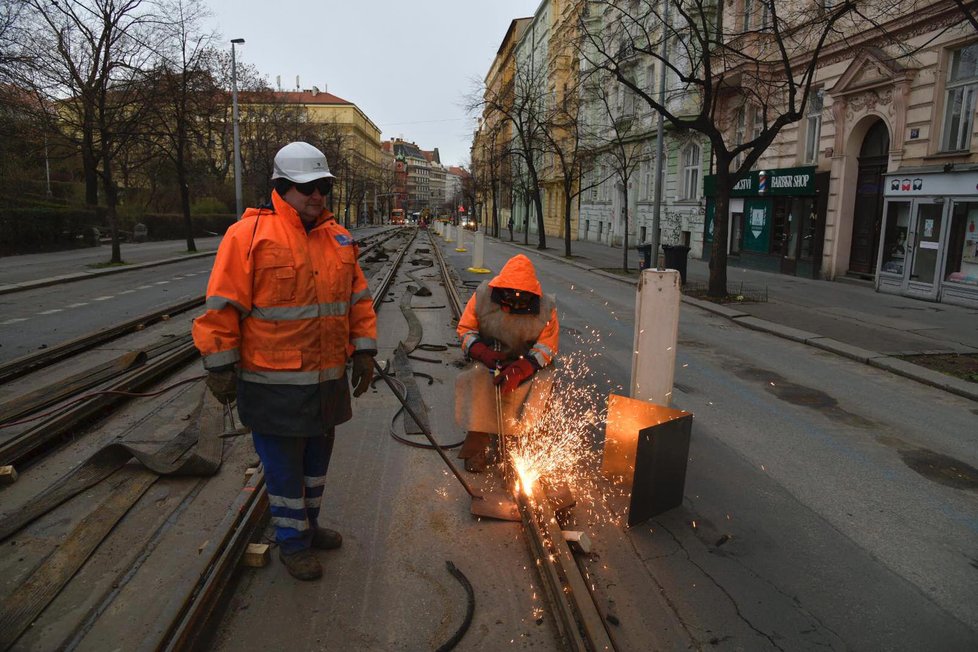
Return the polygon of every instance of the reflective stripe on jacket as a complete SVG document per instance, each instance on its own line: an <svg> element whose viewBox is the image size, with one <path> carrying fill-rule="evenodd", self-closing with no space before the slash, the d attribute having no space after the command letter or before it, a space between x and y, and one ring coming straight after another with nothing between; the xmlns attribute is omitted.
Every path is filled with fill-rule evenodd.
<svg viewBox="0 0 978 652"><path fill-rule="evenodd" d="M273 209L248 209L240 221L230 227L220 244L207 288L206 312L193 322L193 339L204 359L204 368L211 369L237 363L242 381L278 385L311 385L343 377L347 357L355 351L376 352L376 317L365 277L357 262L357 248L351 235L326 211L307 233L297 212L273 190Z"/></svg>

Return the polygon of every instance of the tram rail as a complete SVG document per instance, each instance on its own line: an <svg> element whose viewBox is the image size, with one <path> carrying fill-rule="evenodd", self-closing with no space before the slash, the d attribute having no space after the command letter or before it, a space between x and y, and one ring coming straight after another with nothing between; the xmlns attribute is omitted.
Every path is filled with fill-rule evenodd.
<svg viewBox="0 0 978 652"><path fill-rule="evenodd" d="M533 558L566 648L578 652L592 652L616 649L595 603L587 582L568 545L564 540L555 514L549 503L544 486L539 488L540 499L532 500L522 492L517 492L515 497L519 510L528 547ZM451 309L456 321L461 316L463 307L460 293L440 248L429 234Z"/></svg>

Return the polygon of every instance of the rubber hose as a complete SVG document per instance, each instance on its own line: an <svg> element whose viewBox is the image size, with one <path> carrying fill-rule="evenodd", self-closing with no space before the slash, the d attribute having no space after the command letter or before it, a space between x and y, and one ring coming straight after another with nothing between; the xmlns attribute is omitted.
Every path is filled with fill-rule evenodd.
<svg viewBox="0 0 978 652"><path fill-rule="evenodd" d="M455 647L460 641L470 626L474 614L475 604L475 599L473 587L467 578L450 560L446 560L446 568L456 579L463 587L467 596L466 614L462 623L451 638L439 647L437 648L437 652L447 652Z"/></svg>

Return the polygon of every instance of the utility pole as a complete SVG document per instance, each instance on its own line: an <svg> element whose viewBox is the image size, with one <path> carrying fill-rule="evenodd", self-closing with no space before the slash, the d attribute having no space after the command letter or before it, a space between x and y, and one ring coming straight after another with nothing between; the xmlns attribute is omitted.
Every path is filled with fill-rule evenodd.
<svg viewBox="0 0 978 652"><path fill-rule="evenodd" d="M235 45L246 43L243 38L231 39L232 49L232 83L233 137L234 174L237 220L241 217L244 212L241 173L240 141L239 132L239 120L237 94L236 67L236 60Z"/></svg>
<svg viewBox="0 0 978 652"><path fill-rule="evenodd" d="M664 118L660 110L657 120L657 135L655 169L655 188L653 214L650 243L652 248L651 266L657 269L660 244L661 209L663 190L662 176L664 152ZM663 0L664 7L664 16L661 27L662 31L661 54L659 82L659 103L665 109L666 65L668 54L668 35L670 0Z"/></svg>

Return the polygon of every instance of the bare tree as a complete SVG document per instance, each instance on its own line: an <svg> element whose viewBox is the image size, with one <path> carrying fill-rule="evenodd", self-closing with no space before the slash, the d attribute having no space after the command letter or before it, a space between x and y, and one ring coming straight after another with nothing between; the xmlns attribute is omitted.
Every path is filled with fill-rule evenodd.
<svg viewBox="0 0 978 652"><path fill-rule="evenodd" d="M562 94L548 119L548 124L543 134L547 142L547 151L552 157L552 171L558 176L563 197L564 247L566 256L571 257L572 206L575 199L594 185L584 182L595 161L595 154L584 141L586 126L582 112L583 101L582 90L576 88L564 88ZM578 66L576 61L572 67Z"/></svg>
<svg viewBox="0 0 978 652"><path fill-rule="evenodd" d="M114 168L117 158L139 133L146 107L142 77L155 55L147 45L155 39L153 31L161 22L151 13L152 5L142 0L26 0L33 20L29 48L32 64L22 77L28 83L52 129L59 129L66 138L77 140L80 146L86 183L86 203L95 206L98 200L97 181L101 180L112 241L111 263L122 263L117 220L118 191Z"/></svg>
<svg viewBox="0 0 978 652"><path fill-rule="evenodd" d="M528 178L524 187L528 198L535 205L538 230L538 249L546 249L546 236L541 196L539 190L539 167L547 140L544 134L547 127L547 115L550 99L546 90L546 77L542 65L531 58L521 61L517 58L512 86L497 92L488 88L481 101L469 108L483 108L483 113L496 114L511 125L513 134L508 151L510 156L518 158ZM513 166L518 165L514 159Z"/></svg>
<svg viewBox="0 0 978 652"><path fill-rule="evenodd" d="M587 148L599 160L606 164L611 172L608 178L614 178L620 191L621 203L622 247L622 270L628 274L629 226L629 189L631 178L642 159L646 157L644 134L635 113L634 100L628 88L611 78L601 79L593 75L585 79L583 96L597 106L597 115L584 137L587 143Z"/></svg>
<svg viewBox="0 0 978 652"><path fill-rule="evenodd" d="M886 3L865 7L854 0L844 0L825 10L820 3L780 3L773 0L751 0L752 13L735 14L732 4L714 0L592 0L589 15L581 18L581 29L584 39L582 54L590 66L603 71L628 88L677 130L698 132L710 141L715 162L716 196L709 288L710 296L727 295L727 219L730 194L735 183L750 170L784 127L802 119L819 63L827 47L835 47L858 28L857 20L872 26L865 12L872 11L885 16ZM634 70L651 66L668 76L671 92L664 102L651 88L638 83ZM752 134L739 140L735 134L736 117L741 110L749 110L754 118Z"/></svg>
<svg viewBox="0 0 978 652"><path fill-rule="evenodd" d="M162 152L172 164L176 179L185 226L188 251L196 251L191 215L191 199L190 176L195 151L194 144L199 138L199 126L204 122L202 118L219 110L213 99L217 96L214 76L207 66L211 60L207 53L215 38L213 33L202 30L201 22L209 15L201 0L169 0L165 13L172 18L163 38L160 64L149 76L152 98L148 105L153 131L152 140L158 151Z"/></svg>
<svg viewBox="0 0 978 652"><path fill-rule="evenodd" d="M499 209L501 190L501 179L508 161L503 133L505 125L502 121L495 121L491 125L484 120L483 127L480 131L478 143L482 150L479 159L481 166L474 172L479 175L482 189L488 194L492 204L491 219L487 220L485 226L485 232L499 238Z"/></svg>

